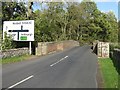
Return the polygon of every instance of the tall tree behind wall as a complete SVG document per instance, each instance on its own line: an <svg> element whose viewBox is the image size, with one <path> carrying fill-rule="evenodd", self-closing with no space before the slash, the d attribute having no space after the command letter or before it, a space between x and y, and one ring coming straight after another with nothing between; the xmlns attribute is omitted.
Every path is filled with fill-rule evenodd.
<svg viewBox="0 0 120 90"><path fill-rule="evenodd" d="M99 10L98 9L95 2L85 2L86 0L80 3L55 3L57 2L48 3L46 4L45 9L39 10L33 13L32 16L35 20L35 39L38 41L50 41L65 40L72 39L80 41L82 40L86 42L92 42L93 40L108 41L113 42L117 41L117 20L114 14L110 12L108 13L104 13Z"/></svg>
<svg viewBox="0 0 120 90"><path fill-rule="evenodd" d="M2 2L0 2L0 47L1 47L2 41ZM0 48L1 51L2 48Z"/></svg>
<svg viewBox="0 0 120 90"><path fill-rule="evenodd" d="M118 24L117 19L112 11L109 11L107 14L107 20L109 23L110 29L108 35L108 37L110 42L114 42L117 43L118 41Z"/></svg>
<svg viewBox="0 0 120 90"><path fill-rule="evenodd" d="M16 2L2 2L2 15L3 13L2 21L16 20L21 20L26 19L26 14L27 8L26 10L25 3L24 2L20 2L14 1Z"/></svg>
<svg viewBox="0 0 120 90"><path fill-rule="evenodd" d="M8 21L13 20L13 21L20 20L27 20L27 15L26 11L27 13L26 3L24 2L19 2L16 0L13 2L12 3L13 0L10 2L2 2L2 25L4 21ZM21 45L21 42L13 42L11 43L16 45L14 46L18 46ZM5 43L7 43L6 41Z"/></svg>
<svg viewBox="0 0 120 90"><path fill-rule="evenodd" d="M28 0L28 6L27 13L27 17L29 20L32 16L33 10L32 8L33 2L30 1L32 0Z"/></svg>
<svg viewBox="0 0 120 90"><path fill-rule="evenodd" d="M118 40L120 45L120 0L118 3L118 21L119 19L118 24Z"/></svg>
<svg viewBox="0 0 120 90"><path fill-rule="evenodd" d="M118 41L120 45L120 20L118 23Z"/></svg>

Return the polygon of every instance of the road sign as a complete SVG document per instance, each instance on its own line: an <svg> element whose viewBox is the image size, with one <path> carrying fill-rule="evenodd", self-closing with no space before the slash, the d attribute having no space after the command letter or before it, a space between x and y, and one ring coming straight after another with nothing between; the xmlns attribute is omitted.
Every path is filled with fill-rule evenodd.
<svg viewBox="0 0 120 90"><path fill-rule="evenodd" d="M6 32L8 36L11 35L13 39L13 40L18 41L34 41L34 20L25 20L21 21L4 21L3 26L3 39L4 37L4 32Z"/></svg>

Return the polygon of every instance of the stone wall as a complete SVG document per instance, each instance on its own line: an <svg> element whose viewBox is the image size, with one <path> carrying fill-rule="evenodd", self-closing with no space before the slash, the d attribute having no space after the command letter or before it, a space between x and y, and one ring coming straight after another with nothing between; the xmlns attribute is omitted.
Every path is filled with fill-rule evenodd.
<svg viewBox="0 0 120 90"><path fill-rule="evenodd" d="M67 41L63 41L63 49L71 48L72 47L79 46L79 42L73 40L69 40Z"/></svg>
<svg viewBox="0 0 120 90"><path fill-rule="evenodd" d="M119 60L120 60L120 49L114 49L113 54L114 59Z"/></svg>
<svg viewBox="0 0 120 90"><path fill-rule="evenodd" d="M26 54L29 54L29 52L28 48L19 48L15 49L5 50L1 52L2 58L6 58L11 57L18 56Z"/></svg>
<svg viewBox="0 0 120 90"><path fill-rule="evenodd" d="M114 50L111 57L113 61L114 65L120 74L120 49L114 49Z"/></svg>
<svg viewBox="0 0 120 90"><path fill-rule="evenodd" d="M57 43L55 42L49 42L51 43L47 43L47 53L55 52L57 49Z"/></svg>
<svg viewBox="0 0 120 90"><path fill-rule="evenodd" d="M47 48L46 44L48 44L44 42L41 42L37 43L37 46L35 52L36 50L36 55L43 55L47 54Z"/></svg>
<svg viewBox="0 0 120 90"><path fill-rule="evenodd" d="M95 42L94 40L92 47L93 51L98 57L99 58L109 58L109 42L101 42L97 40Z"/></svg>
<svg viewBox="0 0 120 90"><path fill-rule="evenodd" d="M58 42L57 45L57 49L58 51L62 51L63 49L63 42Z"/></svg>
<svg viewBox="0 0 120 90"><path fill-rule="evenodd" d="M54 52L59 51L61 51L65 49L70 48L77 46L79 46L79 42L73 40L69 40L67 41L53 42L39 42L36 48L36 55L43 55Z"/></svg>

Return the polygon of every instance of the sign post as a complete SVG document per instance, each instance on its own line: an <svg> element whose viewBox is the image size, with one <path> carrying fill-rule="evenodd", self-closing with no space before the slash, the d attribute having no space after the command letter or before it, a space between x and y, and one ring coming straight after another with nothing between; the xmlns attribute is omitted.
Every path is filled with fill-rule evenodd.
<svg viewBox="0 0 120 90"><path fill-rule="evenodd" d="M31 41L34 41L34 20L23 20L21 21L4 21L3 26L3 40L4 38L4 33L6 32L9 37L11 35L13 40L16 41L28 41L29 43L29 54L33 53L31 51Z"/></svg>
<svg viewBox="0 0 120 90"><path fill-rule="evenodd" d="M29 54L31 55L32 54L31 51L31 40L29 43Z"/></svg>

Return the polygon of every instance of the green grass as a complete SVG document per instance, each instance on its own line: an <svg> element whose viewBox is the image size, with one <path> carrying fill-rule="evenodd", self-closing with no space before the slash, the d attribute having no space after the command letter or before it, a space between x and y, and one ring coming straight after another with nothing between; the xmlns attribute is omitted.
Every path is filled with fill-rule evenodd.
<svg viewBox="0 0 120 90"><path fill-rule="evenodd" d="M112 60L109 58L105 59L99 59L99 62L102 73L102 75L104 83L104 88L118 88L118 74L115 67L114 66Z"/></svg>
<svg viewBox="0 0 120 90"><path fill-rule="evenodd" d="M1 61L0 63L5 64L18 62L29 59L29 58L33 56L29 55L21 55L23 56L19 56L8 58L2 59L2 63Z"/></svg>

